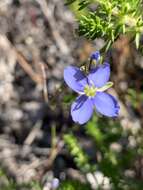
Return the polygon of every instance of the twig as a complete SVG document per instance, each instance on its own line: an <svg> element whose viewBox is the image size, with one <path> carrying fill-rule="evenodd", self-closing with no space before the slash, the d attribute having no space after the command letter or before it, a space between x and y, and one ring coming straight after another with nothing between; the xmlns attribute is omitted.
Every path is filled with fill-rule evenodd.
<svg viewBox="0 0 143 190"><path fill-rule="evenodd" d="M43 80L43 93L45 101L46 102L48 102L48 96L47 87L46 78L46 74L45 67L43 63L40 63L41 68L42 72Z"/></svg>
<svg viewBox="0 0 143 190"><path fill-rule="evenodd" d="M41 120L37 122L36 123L33 127L33 128L27 137L24 142L24 144L29 145L31 145L34 140L39 132L40 130L41 124L42 126L42 121Z"/></svg>
<svg viewBox="0 0 143 190"><path fill-rule="evenodd" d="M7 41L13 51L16 58L19 64L23 69L30 77L36 84L44 86L43 87L43 93L45 102L48 102L48 94L47 90L46 77L45 65L42 63L40 63L41 72L42 74L37 73L33 70L31 66L24 57L11 43L7 38L6 36L0 35L1 39L3 39ZM0 82L0 86L1 85L5 84L5 82Z"/></svg>
<svg viewBox="0 0 143 190"><path fill-rule="evenodd" d="M44 0L36 0L38 4L39 4L44 15L48 22L52 32L52 34L56 43L59 48L59 49L61 52L61 53L65 54L69 54L70 51L66 42L62 37L60 34L57 29L58 29L57 24L54 19L53 12L54 7L52 6L50 7L48 6L46 1Z"/></svg>
<svg viewBox="0 0 143 190"><path fill-rule="evenodd" d="M34 72L32 68L28 63L21 53L19 52L15 49L15 50L17 57L18 62L20 65L24 70L31 78L33 81L39 84L42 84L42 80L43 81L41 76Z"/></svg>
<svg viewBox="0 0 143 190"><path fill-rule="evenodd" d="M59 153L63 147L64 145L64 144L61 140L60 138L59 141L58 140L54 148L51 148L51 150L49 154L49 157L44 161L42 161L41 165L38 166L40 166L44 169L42 170L41 171L36 177L37 178L41 181L43 176L46 172L47 171L51 168L56 157Z"/></svg>

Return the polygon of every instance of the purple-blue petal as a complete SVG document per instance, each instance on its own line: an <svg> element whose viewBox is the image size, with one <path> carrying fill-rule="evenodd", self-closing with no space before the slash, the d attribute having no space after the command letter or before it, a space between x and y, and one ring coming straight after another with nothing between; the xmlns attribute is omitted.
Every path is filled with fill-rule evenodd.
<svg viewBox="0 0 143 190"><path fill-rule="evenodd" d="M97 87L101 87L105 85L109 80L110 74L110 65L106 62L103 64L102 64L91 70L88 76L89 83L95 83L93 84Z"/></svg>
<svg viewBox="0 0 143 190"><path fill-rule="evenodd" d="M84 87L87 83L87 79L80 69L77 67L71 66L69 66L65 68L64 73L64 79L67 85L72 89L77 92L83 92L84 88Z"/></svg>
<svg viewBox="0 0 143 190"><path fill-rule="evenodd" d="M119 113L119 109L120 109L119 105L116 99L111 95L104 92L97 92L97 93L94 98L93 100L97 111L103 115L110 117L117 117Z"/></svg>
<svg viewBox="0 0 143 190"><path fill-rule="evenodd" d="M100 58L100 52L98 51L96 51L92 53L90 57L93 61L94 60L98 61Z"/></svg>
<svg viewBox="0 0 143 190"><path fill-rule="evenodd" d="M72 105L71 108L71 114L73 121L79 123L79 124L83 124L87 122L91 117L93 112L93 103L87 96L83 95L81 97L80 95Z"/></svg>

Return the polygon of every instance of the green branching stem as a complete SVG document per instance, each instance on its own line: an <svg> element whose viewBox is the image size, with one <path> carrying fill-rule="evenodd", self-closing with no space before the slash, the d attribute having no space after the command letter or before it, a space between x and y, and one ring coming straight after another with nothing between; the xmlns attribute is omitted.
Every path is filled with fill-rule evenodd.
<svg viewBox="0 0 143 190"><path fill-rule="evenodd" d="M79 22L78 34L87 38L93 40L97 38L103 38L105 41L105 45L102 50L102 51L106 52L111 46L118 38L121 35L127 35L134 39L136 46L136 48L139 48L140 43L140 37L143 32L143 17L142 4L142 0L111 0L113 1L105 0L67 0L68 5L69 4L73 3L78 2L78 12L82 9L86 9L86 10L85 14L81 14L81 15L78 22Z"/></svg>
<svg viewBox="0 0 143 190"><path fill-rule="evenodd" d="M89 158L87 154L83 151L76 138L77 137L73 137L75 136L71 134L66 134L65 136L64 134L64 139L66 146L67 144L68 149L70 152L70 153L74 158L74 160L76 164L82 172L86 173L92 171L90 170L95 170L95 166L91 165L89 162Z"/></svg>

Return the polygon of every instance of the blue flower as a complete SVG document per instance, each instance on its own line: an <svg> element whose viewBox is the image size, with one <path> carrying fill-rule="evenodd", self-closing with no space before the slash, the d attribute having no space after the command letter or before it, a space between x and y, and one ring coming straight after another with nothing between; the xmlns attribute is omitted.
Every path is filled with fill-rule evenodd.
<svg viewBox="0 0 143 190"><path fill-rule="evenodd" d="M92 53L90 57L92 61L93 60L98 61L100 60L100 52L98 51L96 51Z"/></svg>
<svg viewBox="0 0 143 190"><path fill-rule="evenodd" d="M78 67L72 66L68 66L64 71L64 79L67 85L72 89L79 94L79 95L71 107L71 114L73 121L82 124L86 123L91 117L95 108L97 112L108 117L114 117L118 116L119 110L119 105L117 101L113 96L109 94L104 92L105 91L112 86L113 82L107 82L109 81L110 73L110 65L106 62L101 65L99 65L95 68L91 69L88 75L86 76Z"/></svg>

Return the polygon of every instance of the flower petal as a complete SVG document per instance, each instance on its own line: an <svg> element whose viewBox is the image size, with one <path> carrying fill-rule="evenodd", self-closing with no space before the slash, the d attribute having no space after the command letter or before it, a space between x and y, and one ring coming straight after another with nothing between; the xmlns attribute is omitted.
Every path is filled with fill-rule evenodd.
<svg viewBox="0 0 143 190"><path fill-rule="evenodd" d="M64 73L64 79L67 85L72 89L77 92L82 92L84 89L84 87L87 83L87 79L80 69L76 67L72 66L67 66L69 67L65 68Z"/></svg>
<svg viewBox="0 0 143 190"><path fill-rule="evenodd" d="M96 88L97 87L101 87L105 85L108 81L110 76L110 66L107 62L103 64L98 66L95 68L91 70L88 76L89 83L92 83L93 82Z"/></svg>
<svg viewBox="0 0 143 190"><path fill-rule="evenodd" d="M99 61L100 59L100 52L98 51L96 51L92 53L90 57L93 61L94 60Z"/></svg>
<svg viewBox="0 0 143 190"><path fill-rule="evenodd" d="M97 93L94 98L93 100L96 108L98 112L106 116L110 117L114 117L118 116L119 111L119 107L120 108L118 103L116 99L111 95L103 92L97 92Z"/></svg>
<svg viewBox="0 0 143 190"><path fill-rule="evenodd" d="M72 105L71 108L71 114L73 121L78 122L76 123L82 124L86 123L91 117L93 112L93 104L91 100L91 98L90 100L87 96L83 95L81 97L80 95Z"/></svg>

